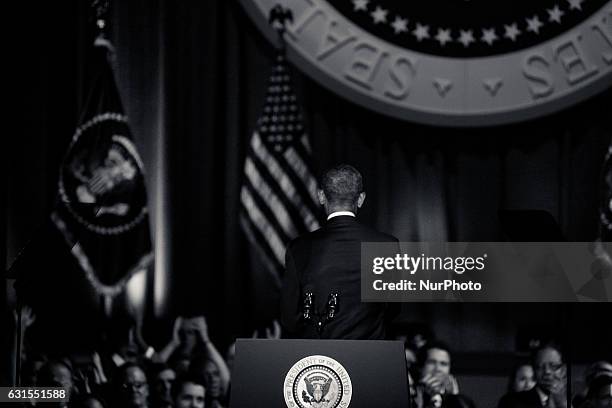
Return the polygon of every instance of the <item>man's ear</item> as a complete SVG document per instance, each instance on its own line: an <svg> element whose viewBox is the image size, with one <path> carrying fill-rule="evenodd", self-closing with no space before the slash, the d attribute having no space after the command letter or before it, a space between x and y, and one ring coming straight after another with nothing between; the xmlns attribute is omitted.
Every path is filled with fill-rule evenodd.
<svg viewBox="0 0 612 408"><path fill-rule="evenodd" d="M358 198L357 203L357 207L360 208L361 208L364 202L366 197L366 193L365 192L361 192Z"/></svg>
<svg viewBox="0 0 612 408"><path fill-rule="evenodd" d="M318 189L320 190L317 190L317 194L319 202L324 207L327 202L327 200L324 192L322 189Z"/></svg>

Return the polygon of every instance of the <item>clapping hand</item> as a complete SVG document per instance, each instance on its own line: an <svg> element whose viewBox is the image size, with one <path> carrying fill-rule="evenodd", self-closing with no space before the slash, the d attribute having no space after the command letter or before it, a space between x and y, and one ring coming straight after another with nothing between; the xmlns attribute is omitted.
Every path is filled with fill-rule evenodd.
<svg viewBox="0 0 612 408"><path fill-rule="evenodd" d="M181 342L180 332L181 332L183 325L183 318L180 316L175 319L173 326L172 335L172 342L176 345L180 344Z"/></svg>
<svg viewBox="0 0 612 408"><path fill-rule="evenodd" d="M567 368L564 364L561 368L554 373L554 379L551 386L550 390L551 392L549 402L550 400L550 406L558 408L567 408Z"/></svg>
<svg viewBox="0 0 612 408"><path fill-rule="evenodd" d="M435 374L427 374L422 378L420 382L424 387L426 393L431 396L436 395L443 394L447 380L447 375L440 373Z"/></svg>
<svg viewBox="0 0 612 408"><path fill-rule="evenodd" d="M191 328L197 332L201 340L206 344L210 342L208 331L208 327L205 318L202 316L198 316L191 319L189 319Z"/></svg>
<svg viewBox="0 0 612 408"><path fill-rule="evenodd" d="M36 317L31 307L25 304L20 310L21 314L21 318L22 330L24 331L32 325L36 321ZM16 324L19 318L18 314L18 310L14 311L13 310L13 314Z"/></svg>
<svg viewBox="0 0 612 408"><path fill-rule="evenodd" d="M265 330L265 338L268 339L280 339L281 337L281 327L278 321L274 320L271 327L266 327ZM255 339L259 337L258 332L258 330L255 330L252 335L251 337Z"/></svg>

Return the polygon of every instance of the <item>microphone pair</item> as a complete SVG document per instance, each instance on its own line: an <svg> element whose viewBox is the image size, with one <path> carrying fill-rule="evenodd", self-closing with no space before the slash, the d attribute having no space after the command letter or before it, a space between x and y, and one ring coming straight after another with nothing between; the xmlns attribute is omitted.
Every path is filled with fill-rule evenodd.
<svg viewBox="0 0 612 408"><path fill-rule="evenodd" d="M315 325L318 333L321 334L324 328L324 326L334 319L338 311L339 303L339 295L335 291L329 294L326 306L324 313L317 313L314 309L314 294L311 292L305 292L303 300L303 310L302 317L304 322Z"/></svg>

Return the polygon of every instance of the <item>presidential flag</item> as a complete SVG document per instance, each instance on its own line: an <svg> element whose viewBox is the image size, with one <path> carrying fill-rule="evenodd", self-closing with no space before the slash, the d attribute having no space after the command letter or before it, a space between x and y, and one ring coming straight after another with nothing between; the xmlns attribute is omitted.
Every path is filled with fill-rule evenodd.
<svg viewBox="0 0 612 408"><path fill-rule="evenodd" d="M52 221L84 273L87 280L99 294L111 298L122 292L127 282L136 272L146 269L153 260L149 230L146 189L143 174L143 165L132 139L127 117L124 112L109 59L113 57L113 47L104 37L97 37L89 66L92 70L88 87L88 94L81 112L81 118L65 155L59 172L58 193L58 202L51 216Z"/></svg>
<svg viewBox="0 0 612 408"><path fill-rule="evenodd" d="M284 267L285 250L289 240L319 227L320 210L317 204L317 181L313 174L310 143L303 124L301 111L298 106L296 96L292 88L291 74L284 55L278 53L268 83L263 111L251 136L244 165L244 180L240 194L241 203L240 216L241 225L250 243L254 247L279 287Z"/></svg>

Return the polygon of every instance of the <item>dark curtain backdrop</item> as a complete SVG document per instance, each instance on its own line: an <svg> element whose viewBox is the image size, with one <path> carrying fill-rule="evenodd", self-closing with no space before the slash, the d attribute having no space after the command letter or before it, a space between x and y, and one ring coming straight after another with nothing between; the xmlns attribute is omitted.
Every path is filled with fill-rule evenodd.
<svg viewBox="0 0 612 408"><path fill-rule="evenodd" d="M135 1L112 1L110 35L116 47L116 76L136 142L145 163L157 263L149 275L148 291L157 301L154 312L164 323L156 327L167 334L172 315L204 313L209 319L213 335L226 342L230 337L249 335L255 328L267 325L274 316L278 296L262 266L250 258L238 222L239 193L245 148L261 107L273 50L235 1ZM315 162L319 170L338 162L351 162L363 172L368 196L361 216L364 222L406 240L494 241L506 239L498 218L499 209L544 209L552 214L569 240L588 241L597 238L599 172L612 132L610 91L561 113L518 125L477 129L452 129L419 125L378 115L335 95L295 69L294 78L311 137ZM77 122L78 109L83 99L87 48L91 45L93 24L87 2L74 0L39 4L34 10L23 4L14 38L17 46L19 130L8 155L7 264L11 263L45 220L54 204L58 167Z"/></svg>

